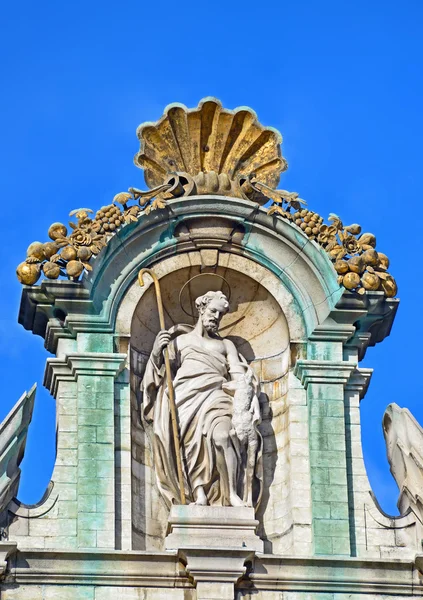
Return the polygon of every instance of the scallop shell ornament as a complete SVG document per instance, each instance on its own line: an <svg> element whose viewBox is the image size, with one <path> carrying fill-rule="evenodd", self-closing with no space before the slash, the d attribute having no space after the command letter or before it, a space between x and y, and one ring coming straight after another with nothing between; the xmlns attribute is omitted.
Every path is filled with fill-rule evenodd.
<svg viewBox="0 0 423 600"><path fill-rule="evenodd" d="M282 136L276 129L262 126L258 121L256 113L248 107L241 107L234 110L224 109L217 99L209 97L201 100L197 108L189 109L182 104L176 103L168 106L159 121L143 123L137 128L137 135L140 141L140 150L136 155L134 161L136 165L144 170L145 181L150 188L157 187L168 181L171 176L177 174L186 178L190 183L189 194L222 194L237 197L245 197L241 187L248 178L254 175L257 180L272 188L278 185L281 173L287 169L287 164L281 153Z"/></svg>

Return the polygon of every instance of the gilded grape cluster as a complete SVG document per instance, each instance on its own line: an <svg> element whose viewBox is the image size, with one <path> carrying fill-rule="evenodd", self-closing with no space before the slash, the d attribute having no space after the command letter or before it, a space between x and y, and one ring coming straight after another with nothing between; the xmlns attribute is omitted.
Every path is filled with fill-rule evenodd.
<svg viewBox="0 0 423 600"><path fill-rule="evenodd" d="M125 217L120 208L115 204L109 204L111 205L104 206L99 210L97 212L94 220L100 224L99 233L107 234L107 233L116 231L125 221Z"/></svg>
<svg viewBox="0 0 423 600"><path fill-rule="evenodd" d="M302 229L307 236L311 239L315 239L319 235L320 231L320 227L323 222L323 218L316 213L306 209L301 209L292 215L292 219L294 223Z"/></svg>

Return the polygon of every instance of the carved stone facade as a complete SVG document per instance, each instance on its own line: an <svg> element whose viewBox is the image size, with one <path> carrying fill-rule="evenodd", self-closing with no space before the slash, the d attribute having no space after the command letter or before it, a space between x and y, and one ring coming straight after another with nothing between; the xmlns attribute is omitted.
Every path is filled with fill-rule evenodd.
<svg viewBox="0 0 423 600"><path fill-rule="evenodd" d="M422 515L423 477L420 463L422 430L409 414L394 407L387 410L384 425L392 471L401 489L401 517L390 517L381 511L371 491L363 460L360 433L360 401L364 398L373 371L358 366L368 348L382 341L390 332L399 301L380 290L359 294L342 288L329 253L289 219L277 218L247 197L209 193L168 199L164 210L154 210L120 228L100 251L80 281L44 281L38 286L23 287L19 321L27 329L44 338L46 348L56 356L47 360L45 384L57 401L58 433L56 462L48 492L37 506L23 506L16 498L18 470L33 399L31 394L16 407L24 416L11 429L4 426L0 433L1 448L10 448L14 458L3 458L1 524L4 534L0 588L2 599L147 599L198 600L252 595L267 600L364 600L423 596ZM220 315L220 335L231 342L254 376L261 423L257 426L261 442L262 492L258 507L216 505L207 494L208 507L166 503L156 477L157 461L143 414L147 364L160 328L154 285L138 285L139 269L151 269L160 283L166 330L185 324L190 332L198 319L192 309L196 296L190 282L198 275L218 276L230 290L230 311ZM188 290L185 300L180 299L181 289Z"/></svg>

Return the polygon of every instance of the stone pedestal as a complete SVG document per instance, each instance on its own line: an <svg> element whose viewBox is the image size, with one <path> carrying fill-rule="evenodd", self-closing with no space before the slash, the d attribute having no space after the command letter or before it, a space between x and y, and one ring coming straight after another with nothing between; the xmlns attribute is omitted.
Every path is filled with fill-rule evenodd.
<svg viewBox="0 0 423 600"><path fill-rule="evenodd" d="M168 521L168 534L166 540L166 550L173 550L196 548L208 548L228 550L246 550L263 553L263 542L255 533L259 522L255 518L254 509L245 507L233 507L182 505L174 505L171 509Z"/></svg>
<svg viewBox="0 0 423 600"><path fill-rule="evenodd" d="M253 508L241 507L196 506L192 505L186 506L178 505L171 508L168 523L168 535L166 539L166 550L177 550L181 558L186 564L186 570L197 586L197 600L231 600L234 596L234 585L246 570L245 561L253 559L256 552L263 553L263 543L255 532L258 524Z"/></svg>

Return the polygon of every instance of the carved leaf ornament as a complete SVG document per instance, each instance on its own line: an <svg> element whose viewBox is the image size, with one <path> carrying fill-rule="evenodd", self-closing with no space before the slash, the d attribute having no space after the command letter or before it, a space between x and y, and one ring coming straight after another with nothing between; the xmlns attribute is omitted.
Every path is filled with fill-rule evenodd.
<svg viewBox="0 0 423 600"><path fill-rule="evenodd" d="M281 153L282 137L276 129L263 127L258 121L256 114L250 108L242 107L232 111L223 108L220 102L213 98L204 98L196 109L188 109L182 104L171 104L158 122L141 124L137 131L141 149L134 158L135 164L144 170L145 180L150 189L146 191L132 188L115 196L111 204L102 207L95 215L91 209L83 208L71 211L69 227L61 223L53 223L48 230L49 242L32 242L27 251L27 258L17 267L17 277L22 284L34 285L42 275L49 279L56 279L62 276L76 281L85 270L91 270L91 262L119 229L153 211L166 209L168 200L184 196L216 194L248 200L262 206L271 203L267 211L270 216L287 220L294 227L299 227L309 239L313 240L327 252L338 275L338 282L347 289L364 295L367 290L382 290L388 298L396 295L397 287L394 278L388 273L389 261L387 256L376 250L376 237L370 233L362 233L359 224L344 226L338 215L330 214L327 224L318 213L305 209L306 202L296 193L276 188L282 172L287 169L287 163Z"/></svg>

